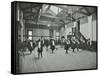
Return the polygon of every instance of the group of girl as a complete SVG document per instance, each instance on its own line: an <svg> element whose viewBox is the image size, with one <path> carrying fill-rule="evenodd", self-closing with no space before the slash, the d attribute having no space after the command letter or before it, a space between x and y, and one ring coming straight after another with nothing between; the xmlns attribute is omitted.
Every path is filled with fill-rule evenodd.
<svg viewBox="0 0 100 76"><path fill-rule="evenodd" d="M54 38L50 39L45 39L42 37L38 40L36 41L32 40L34 41L27 40L22 43L22 48L21 46L23 53L27 47L30 52L31 55L32 51L34 51L34 50L37 46L37 50L38 56L39 58L44 56L42 55L43 51L43 47L45 46L46 47L46 51L48 51L50 45L50 49L53 54L54 52L54 51L56 48L56 40L52 39ZM65 39L66 38L63 38L59 41L61 41L61 44L59 45L63 46L64 50L66 50L66 54L68 54L69 47L70 49L71 47L74 53L76 48L78 52L79 51L79 47L80 43L75 37L74 35L73 37Z"/></svg>

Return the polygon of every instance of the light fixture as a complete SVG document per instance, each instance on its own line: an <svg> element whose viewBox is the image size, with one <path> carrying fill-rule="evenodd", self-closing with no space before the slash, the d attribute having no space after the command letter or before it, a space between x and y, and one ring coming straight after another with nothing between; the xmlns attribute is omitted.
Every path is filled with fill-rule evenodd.
<svg viewBox="0 0 100 76"><path fill-rule="evenodd" d="M48 24L48 27L50 27L50 24Z"/></svg>

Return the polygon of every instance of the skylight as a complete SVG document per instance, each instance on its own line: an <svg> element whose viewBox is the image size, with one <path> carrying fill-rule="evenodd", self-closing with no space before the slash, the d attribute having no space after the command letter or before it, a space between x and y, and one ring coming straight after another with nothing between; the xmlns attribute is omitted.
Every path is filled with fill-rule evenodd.
<svg viewBox="0 0 100 76"><path fill-rule="evenodd" d="M62 9L58 7L54 6L51 6L50 9L51 10L57 15L61 10L62 12Z"/></svg>

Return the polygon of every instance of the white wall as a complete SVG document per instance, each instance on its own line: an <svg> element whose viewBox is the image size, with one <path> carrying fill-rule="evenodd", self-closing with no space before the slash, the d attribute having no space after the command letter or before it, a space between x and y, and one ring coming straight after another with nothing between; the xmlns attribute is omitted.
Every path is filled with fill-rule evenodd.
<svg viewBox="0 0 100 76"><path fill-rule="evenodd" d="M65 37L67 40L67 34L68 36L69 32L72 32L72 28L71 27L67 27L67 24L65 27Z"/></svg>
<svg viewBox="0 0 100 76"><path fill-rule="evenodd" d="M93 41L96 41L97 35L96 36L97 32L96 33L97 29L96 20L94 20L92 24L93 29L92 27L93 32L92 30L93 37Z"/></svg>
<svg viewBox="0 0 100 76"><path fill-rule="evenodd" d="M91 26L91 28L88 27L88 23L80 24L80 31L87 39L90 38L90 37L90 33L92 38L91 39L94 41L96 41L96 28L97 24L96 26L96 20L93 20ZM89 31L90 29L91 31L92 32ZM92 33L92 34L91 35L91 33Z"/></svg>
<svg viewBox="0 0 100 76"><path fill-rule="evenodd" d="M87 17L85 18L84 18L80 20L80 31L84 36L84 37L88 39L88 38L93 37L91 39L92 41L96 41L96 28L97 24L96 26L96 20L93 20L90 26L88 22L88 17ZM72 27L75 25L72 23L68 23L70 24L65 25L65 38L67 38L66 35L68 35L69 32L72 32ZM91 31L91 32L90 33L90 31ZM90 37L90 35L91 35L91 36Z"/></svg>
<svg viewBox="0 0 100 76"><path fill-rule="evenodd" d="M60 30L60 38L63 36L65 36L65 30L63 26Z"/></svg>
<svg viewBox="0 0 100 76"><path fill-rule="evenodd" d="M56 39L56 30L54 30L53 33L53 38Z"/></svg>
<svg viewBox="0 0 100 76"><path fill-rule="evenodd" d="M80 24L80 31L84 36L85 38L89 38L89 34L88 36L89 32L89 28L87 27L88 25L88 23L83 23L85 24Z"/></svg>

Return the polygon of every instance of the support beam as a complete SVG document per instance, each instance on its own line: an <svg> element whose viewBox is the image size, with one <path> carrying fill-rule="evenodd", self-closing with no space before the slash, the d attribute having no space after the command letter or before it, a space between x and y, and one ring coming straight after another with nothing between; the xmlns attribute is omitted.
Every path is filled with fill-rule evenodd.
<svg viewBox="0 0 100 76"><path fill-rule="evenodd" d="M35 15L34 19L36 19L36 25L38 23L40 16L40 10L42 7L42 5L41 5L38 10L36 15Z"/></svg>
<svg viewBox="0 0 100 76"><path fill-rule="evenodd" d="M77 11L77 13L78 13L88 16L91 14L80 11Z"/></svg>
<svg viewBox="0 0 100 76"><path fill-rule="evenodd" d="M46 9L47 12L50 8L52 6L50 5L49 5Z"/></svg>
<svg viewBox="0 0 100 76"><path fill-rule="evenodd" d="M41 6L41 4L36 4L38 5L31 5L27 7L23 8L25 7L20 7L22 11L23 10L24 10L32 8L36 8ZM27 6L27 5L26 4L26 6Z"/></svg>
<svg viewBox="0 0 100 76"><path fill-rule="evenodd" d="M88 16L88 26L86 27L90 28L88 30L88 35L90 39L91 42L93 39L92 34L93 36L92 31L92 16ZM91 43L90 42L90 44L91 44Z"/></svg>
<svg viewBox="0 0 100 76"><path fill-rule="evenodd" d="M21 12L21 21L20 19L21 27L21 42L25 41L24 40L24 36L23 38L24 32L24 28L23 17L23 12Z"/></svg>
<svg viewBox="0 0 100 76"><path fill-rule="evenodd" d="M72 21L73 21L77 20L73 17L73 14L71 17L71 14L67 14L69 15L65 17L70 17L70 20L72 17Z"/></svg>
<svg viewBox="0 0 100 76"><path fill-rule="evenodd" d="M68 6L64 7L60 5L53 5L60 8L64 10L67 10L68 8Z"/></svg>
<svg viewBox="0 0 100 76"><path fill-rule="evenodd" d="M29 12L30 13L25 13L23 14L23 18L26 19L29 17L33 16L34 18L35 13Z"/></svg>
<svg viewBox="0 0 100 76"><path fill-rule="evenodd" d="M52 26L48 27L47 25L43 25L39 24L39 26L36 24L31 24L25 23L25 28L31 28L44 29L48 29L59 30L60 28L59 27L61 26Z"/></svg>
<svg viewBox="0 0 100 76"><path fill-rule="evenodd" d="M87 7L83 7L87 12L88 16L89 15L91 14Z"/></svg>

